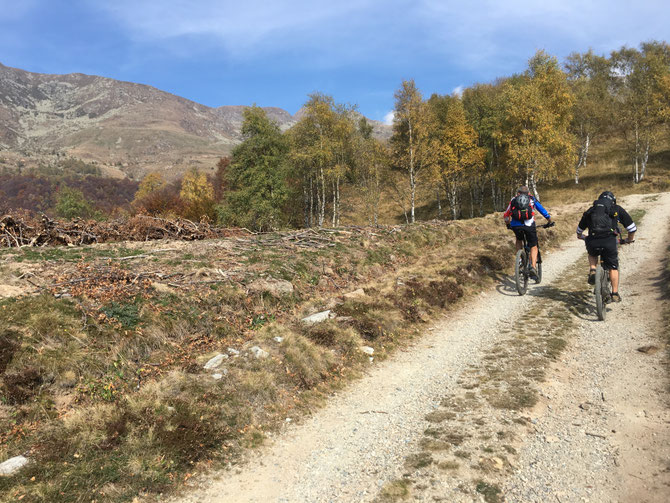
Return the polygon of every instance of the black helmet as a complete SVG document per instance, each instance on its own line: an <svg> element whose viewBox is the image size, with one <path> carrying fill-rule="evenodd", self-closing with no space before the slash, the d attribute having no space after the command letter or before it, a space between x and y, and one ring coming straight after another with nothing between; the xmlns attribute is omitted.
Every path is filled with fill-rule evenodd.
<svg viewBox="0 0 670 503"><path fill-rule="evenodd" d="M598 199L601 199L606 198L612 201L612 203L616 204L616 199L614 195L611 191L604 191L599 195Z"/></svg>

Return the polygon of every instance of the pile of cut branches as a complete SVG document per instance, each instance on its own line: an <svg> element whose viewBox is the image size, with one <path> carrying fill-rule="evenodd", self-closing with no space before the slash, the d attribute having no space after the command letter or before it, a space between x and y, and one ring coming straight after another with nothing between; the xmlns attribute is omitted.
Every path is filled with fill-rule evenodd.
<svg viewBox="0 0 670 503"><path fill-rule="evenodd" d="M197 223L183 218L169 219L138 215L128 219L118 219L104 222L75 219L71 221L56 221L44 215L37 217L28 214L18 215L6 214L0 218L0 247L17 247L72 246L96 243L124 241L143 241L169 239L187 241L236 236L244 236L251 233L243 229L231 229L212 226L206 219Z"/></svg>

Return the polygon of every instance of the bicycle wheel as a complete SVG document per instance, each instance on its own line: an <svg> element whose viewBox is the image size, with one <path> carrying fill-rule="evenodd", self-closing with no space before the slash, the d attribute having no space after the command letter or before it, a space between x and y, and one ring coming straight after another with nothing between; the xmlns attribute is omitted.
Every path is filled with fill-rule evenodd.
<svg viewBox="0 0 670 503"><path fill-rule="evenodd" d="M598 319L602 321L605 320L606 312L605 299L606 295L607 281L606 272L599 263L596 269L595 285L594 292L595 293L596 309Z"/></svg>
<svg viewBox="0 0 670 503"><path fill-rule="evenodd" d="M519 295L523 295L526 293L528 284L527 263L528 258L526 252L522 249L517 252L515 260L515 277L516 287Z"/></svg>

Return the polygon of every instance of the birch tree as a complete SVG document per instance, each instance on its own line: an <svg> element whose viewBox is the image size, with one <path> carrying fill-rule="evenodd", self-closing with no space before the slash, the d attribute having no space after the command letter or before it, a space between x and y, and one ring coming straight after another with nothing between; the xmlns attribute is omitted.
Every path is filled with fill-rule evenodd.
<svg viewBox="0 0 670 503"><path fill-rule="evenodd" d="M574 157L574 138L569 129L572 115L573 98L567 83L566 75L561 71L555 58L548 55L543 51L538 51L529 62L529 69L517 79L510 79L505 86L504 96L506 104L501 136L505 139L511 168L515 171L516 176L530 187L539 200L537 185L541 179L554 179L559 175L570 170Z"/></svg>
<svg viewBox="0 0 670 503"><path fill-rule="evenodd" d="M417 185L422 171L428 164L426 154L426 142L428 138L428 133L425 122L425 105L420 92L416 87L414 80L404 81L395 94L395 103L393 127L393 134L391 141L393 160L396 167L407 172L409 181L410 203L410 222L415 223L415 214Z"/></svg>
<svg viewBox="0 0 670 503"><path fill-rule="evenodd" d="M612 53L612 80L618 106L620 123L630 151L633 167L633 182L638 183L644 179L650 151L657 137L658 127L664 120L662 103L657 100L662 94L664 80L670 73L670 47L666 42L654 42L642 43L640 50L625 47Z"/></svg>
<svg viewBox="0 0 670 503"><path fill-rule="evenodd" d="M355 147L356 161L355 178L364 202L368 223L375 226L379 225L379 207L383 192L388 183L390 175L390 154L385 144L372 137L372 127L364 117L359 120Z"/></svg>
<svg viewBox="0 0 670 503"><path fill-rule="evenodd" d="M478 84L465 90L462 98L467 120L477 133L477 144L485 150L484 167L482 177L482 182L488 181L490 185L492 205L495 211L503 211L507 203L503 189L506 185L510 185L512 181L505 166L504 145L502 141L500 132L504 108L503 94L504 80L499 80L491 84ZM484 190L482 185L479 190Z"/></svg>
<svg viewBox="0 0 670 503"><path fill-rule="evenodd" d="M610 61L605 57L595 55L591 50L584 54L574 53L569 56L565 64L569 83L574 96L573 115L571 130L578 141L577 148L578 156L574 169L574 176L575 184L579 183L580 168L586 168L589 150L594 140L609 129L613 123L614 111L612 96L609 89L610 77Z"/></svg>
<svg viewBox="0 0 670 503"><path fill-rule="evenodd" d="M478 146L478 137L476 131L467 121L462 100L458 97L445 96L441 97L433 96L429 102L436 134L430 145L434 158L434 166L440 178L448 198L452 214L454 220L459 217L460 193L464 186L471 190L471 216L473 216L476 197L473 187L480 184L484 160L485 150Z"/></svg>

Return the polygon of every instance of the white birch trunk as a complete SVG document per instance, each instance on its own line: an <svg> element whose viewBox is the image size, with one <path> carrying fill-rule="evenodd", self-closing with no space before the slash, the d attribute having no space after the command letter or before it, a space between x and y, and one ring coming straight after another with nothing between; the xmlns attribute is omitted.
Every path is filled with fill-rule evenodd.
<svg viewBox="0 0 670 503"><path fill-rule="evenodd" d="M319 204L318 227L323 227L325 219L325 207L326 199L325 178L324 171L321 166L319 175L320 177L320 184L317 184L317 195ZM320 185L320 190L318 186L318 185Z"/></svg>
<svg viewBox="0 0 670 503"><path fill-rule="evenodd" d="M474 191L471 186L469 190L470 194L470 218L474 218Z"/></svg>
<svg viewBox="0 0 670 503"><path fill-rule="evenodd" d="M536 200L540 201L540 197L539 194L537 190L537 186L534 172L532 172L530 176L531 189L534 196Z"/></svg>
<svg viewBox="0 0 670 503"><path fill-rule="evenodd" d="M650 143L649 139L647 139L645 147L645 150L642 156L641 169L640 176L639 180L641 181L644 179L646 172L646 168L648 160Z"/></svg>
<svg viewBox="0 0 670 503"><path fill-rule="evenodd" d="M635 152L634 175L634 183L639 183L640 179L639 178L639 154L640 150L639 139L639 129L637 121L635 127Z"/></svg>
<svg viewBox="0 0 670 503"><path fill-rule="evenodd" d="M337 195L335 192L335 180L332 180L331 182L333 193L333 214L331 219L330 219L332 228L333 227L335 227L335 220L337 217Z"/></svg>
<svg viewBox="0 0 670 503"><path fill-rule="evenodd" d="M410 173L411 201L411 224L415 223L415 200L416 186L414 173L413 169L410 169Z"/></svg>
<svg viewBox="0 0 670 503"><path fill-rule="evenodd" d="M440 195L440 191L439 187L440 186L436 187L436 196L438 212L438 218L441 218L442 216L442 211Z"/></svg>
<svg viewBox="0 0 670 503"><path fill-rule="evenodd" d="M411 119L408 123L409 140L410 152L410 175L411 197L411 224L415 223L415 197L416 187L414 167L414 155L413 132Z"/></svg>

